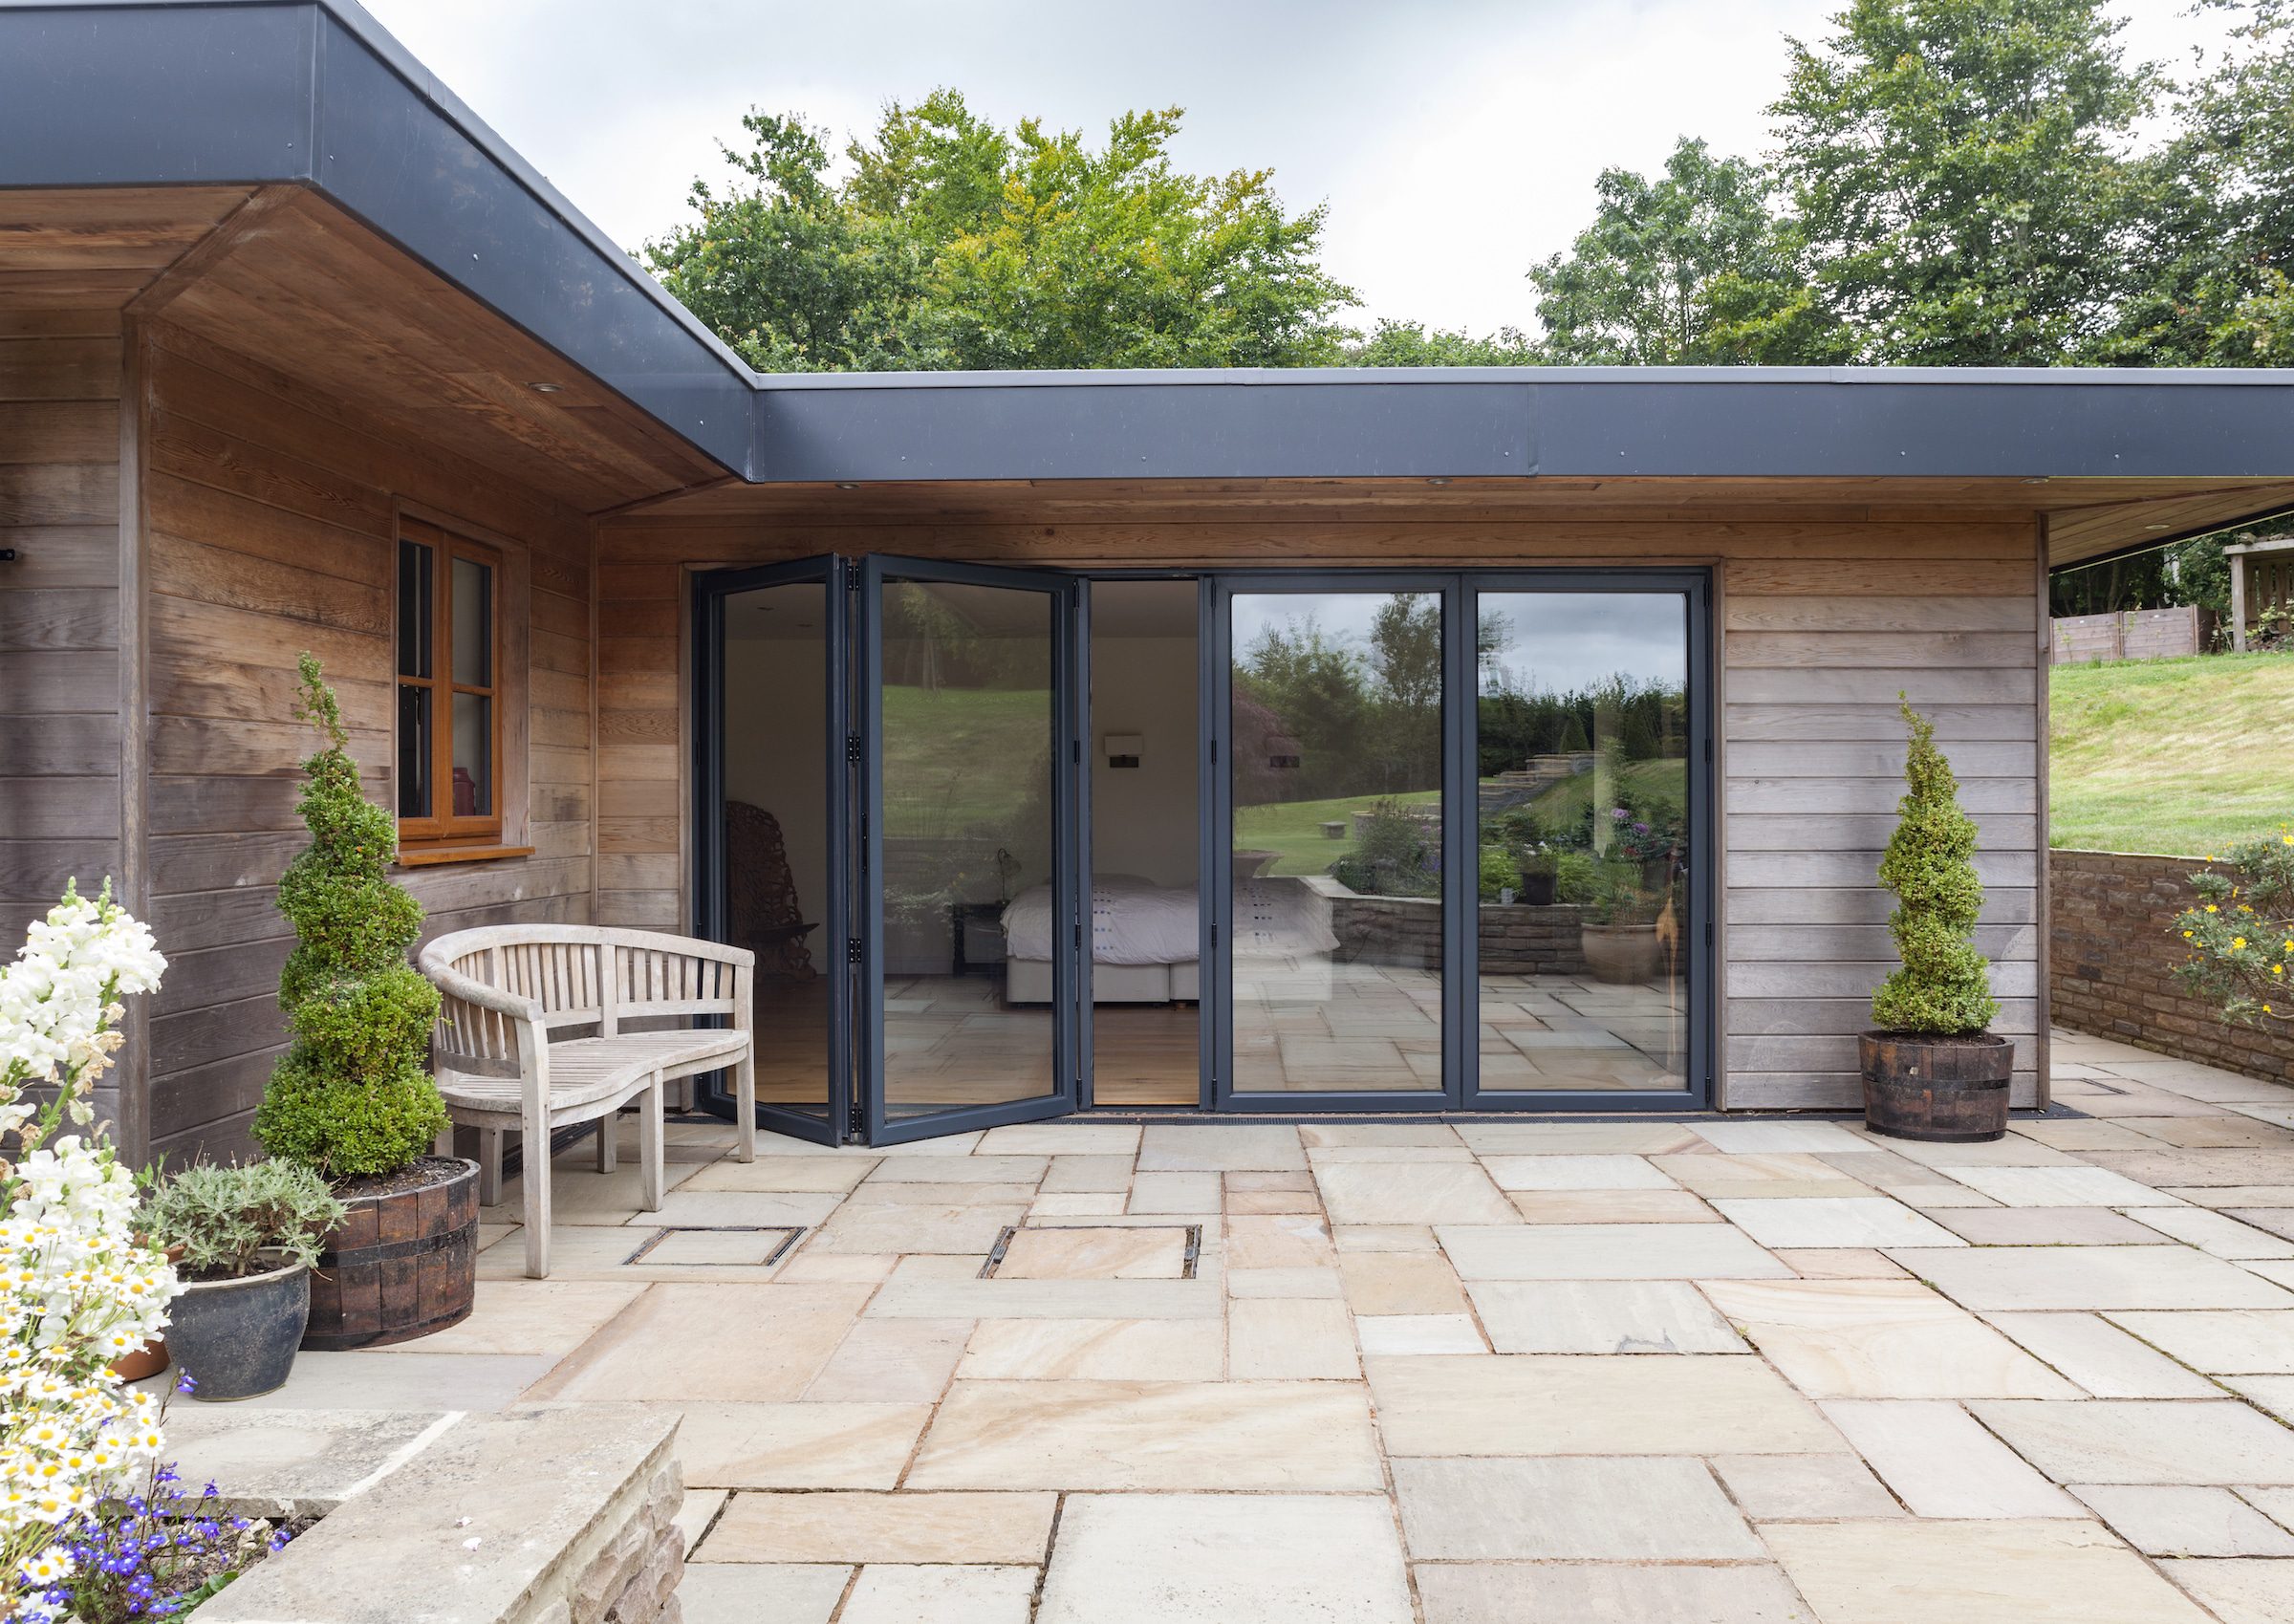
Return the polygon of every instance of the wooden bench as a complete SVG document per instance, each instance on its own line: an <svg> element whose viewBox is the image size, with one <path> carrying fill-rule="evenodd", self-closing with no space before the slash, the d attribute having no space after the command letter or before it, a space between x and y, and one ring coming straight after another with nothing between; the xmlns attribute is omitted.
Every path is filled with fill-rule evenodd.
<svg viewBox="0 0 2294 1624"><path fill-rule="evenodd" d="M549 1274L551 1139L555 1128L597 1121L599 1171L612 1172L616 1156L615 1115L633 1099L640 1104L641 1202L648 1212L663 1205L663 1093L668 1082L728 1067L734 1073L740 1160L755 1158L752 951L703 941L607 927L536 924L481 928L442 936L421 950L420 968L441 990L442 1008L433 1042L433 1067L451 1120L480 1131L481 1204L501 1200L503 1133L522 1134L526 1274L538 1279ZM700 1028L694 1018L729 1017L725 1027Z"/></svg>

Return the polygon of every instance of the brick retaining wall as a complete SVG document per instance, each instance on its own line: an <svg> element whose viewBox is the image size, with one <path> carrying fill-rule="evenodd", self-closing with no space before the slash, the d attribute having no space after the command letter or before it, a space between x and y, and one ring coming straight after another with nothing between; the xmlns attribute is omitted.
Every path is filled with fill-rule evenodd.
<svg viewBox="0 0 2294 1624"><path fill-rule="evenodd" d="M2277 1082L2294 1082L2294 1039L2223 1023L2210 1006L2186 994L2171 972L2184 958L2171 922L2193 899L2187 876L2204 866L2198 859L2058 850L2049 854L2051 1019L2061 1026Z"/></svg>
<svg viewBox="0 0 2294 1624"><path fill-rule="evenodd" d="M1478 910L1480 966L1482 973L1579 975L1587 970L1581 947L1582 910L1569 905L1483 904ZM1373 964L1397 964L1438 969L1441 964L1440 905L1437 899L1362 896L1350 893L1332 899L1331 930L1339 938L1341 959Z"/></svg>

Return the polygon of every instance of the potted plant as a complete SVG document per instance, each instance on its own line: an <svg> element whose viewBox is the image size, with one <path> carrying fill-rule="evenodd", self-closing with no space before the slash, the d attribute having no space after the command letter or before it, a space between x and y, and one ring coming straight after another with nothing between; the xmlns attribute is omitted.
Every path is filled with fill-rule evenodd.
<svg viewBox="0 0 2294 1624"><path fill-rule="evenodd" d="M185 1288L172 1307L169 1344L195 1397L208 1401L245 1398L274 1391L287 1381L308 1316L312 1269L345 1208L319 1176L307 1166L280 1160L266 1160L241 1166L195 1165L162 1180L146 1202L143 1224L155 1241L179 1256L178 1274Z"/></svg>
<svg viewBox="0 0 2294 1624"><path fill-rule="evenodd" d="M1556 901L1556 883L1559 865L1559 852L1541 844L1522 848L1517 854L1516 860L1521 881L1520 899L1524 904L1534 906L1550 906Z"/></svg>
<svg viewBox="0 0 2294 1624"><path fill-rule="evenodd" d="M1581 926L1581 952L1594 978L1609 984L1639 984L1656 979L1664 961L1658 922L1669 894L1663 889L1652 891L1640 884L1637 866L1623 872L1611 865L1587 901Z"/></svg>
<svg viewBox="0 0 2294 1624"><path fill-rule="evenodd" d="M476 1162L428 1154L448 1119L425 1063L440 1002L436 990L407 961L424 918L419 902L387 876L398 848L392 812L363 796L335 698L308 652L301 657L302 696L296 715L318 727L322 745L303 765L307 779L297 807L313 839L281 878L278 904L298 936L281 977L280 1001L292 1031L292 1045L273 1072L253 1123L254 1136L273 1157L303 1164L327 1179L348 1210L318 1262L305 1347L333 1350L400 1342L455 1324L468 1314L475 1292Z"/></svg>
<svg viewBox="0 0 2294 1624"><path fill-rule="evenodd" d="M1902 964L1873 993L1875 1029L1859 1037L1867 1126L1875 1133L1916 1140L1968 1142L1998 1140L2005 1133L2013 1049L2008 1040L1986 1030L2000 1007L1989 993L1988 963L1972 942L1984 894L1972 861L1978 831L1958 801L1955 775L1934 742L1932 725L1902 702L1910 741L1900 819L1878 869L1879 882L1899 899L1888 924Z"/></svg>

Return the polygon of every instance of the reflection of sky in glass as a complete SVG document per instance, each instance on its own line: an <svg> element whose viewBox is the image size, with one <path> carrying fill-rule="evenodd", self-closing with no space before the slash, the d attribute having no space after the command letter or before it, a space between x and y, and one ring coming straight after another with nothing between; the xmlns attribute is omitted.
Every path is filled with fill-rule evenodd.
<svg viewBox="0 0 2294 1624"><path fill-rule="evenodd" d="M1583 690L1619 673L1643 685L1685 686L1687 651L1685 596L1668 594L1483 594L1479 600L1483 619L1499 631L1499 646L1484 659L1482 679L1485 691L1503 678L1523 690L1563 693Z"/></svg>
<svg viewBox="0 0 2294 1624"><path fill-rule="evenodd" d="M1524 691L1577 692L1621 673L1643 684L1686 685L1686 597L1672 594L1489 594L1480 595L1481 613L1500 630L1499 646L1484 661L1481 680L1486 689L1502 675ZM1368 655L1370 628L1386 593L1364 592L1239 595L1233 598L1233 647L1240 660L1267 626L1292 630L1312 617L1330 642L1357 655Z"/></svg>

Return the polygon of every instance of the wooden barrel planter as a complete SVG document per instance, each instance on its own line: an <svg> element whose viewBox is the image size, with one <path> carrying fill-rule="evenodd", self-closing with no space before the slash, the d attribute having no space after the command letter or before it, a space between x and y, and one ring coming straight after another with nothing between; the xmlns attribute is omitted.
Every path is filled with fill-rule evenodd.
<svg viewBox="0 0 2294 1624"><path fill-rule="evenodd" d="M467 1317L474 1302L478 1164L466 1158L422 1158L396 1186L369 1193L337 1189L349 1211L331 1238L312 1278L310 1316L301 1348L315 1351L339 1351L405 1342L444 1329Z"/></svg>
<svg viewBox="0 0 2294 1624"><path fill-rule="evenodd" d="M1959 1037L1933 1037L1867 1031L1859 1039L1867 1125L1873 1133L1908 1139L1936 1142L1987 1142L2002 1138L2007 1125L2013 1046L2007 1038L1987 1034Z"/></svg>

